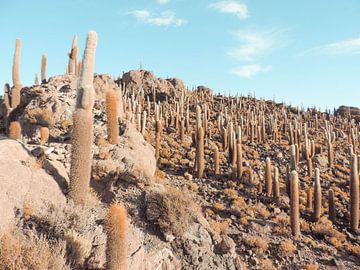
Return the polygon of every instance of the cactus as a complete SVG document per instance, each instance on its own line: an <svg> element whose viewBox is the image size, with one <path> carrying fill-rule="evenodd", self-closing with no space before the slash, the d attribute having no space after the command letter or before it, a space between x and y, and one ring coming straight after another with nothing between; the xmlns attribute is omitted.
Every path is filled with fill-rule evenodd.
<svg viewBox="0 0 360 270"><path fill-rule="evenodd" d="M48 127L41 127L40 130L40 142L42 145L47 143L49 138L49 131Z"/></svg>
<svg viewBox="0 0 360 270"><path fill-rule="evenodd" d="M107 237L106 249L107 269L112 270L128 270L127 237L128 225L127 216L127 212L124 206L116 203L115 203L110 206L105 221L105 225Z"/></svg>
<svg viewBox="0 0 360 270"><path fill-rule="evenodd" d="M307 190L307 203L306 207L309 211L312 210L313 200L313 191L312 187L309 187Z"/></svg>
<svg viewBox="0 0 360 270"><path fill-rule="evenodd" d="M218 175L220 172L220 167L219 152L218 148L215 144L214 149L214 171L215 175Z"/></svg>
<svg viewBox="0 0 360 270"><path fill-rule="evenodd" d="M296 148L294 144L292 146L291 144L290 155L290 169L291 171L295 171L297 170L296 153Z"/></svg>
<svg viewBox="0 0 360 270"><path fill-rule="evenodd" d="M106 93L106 107L107 125L107 129L108 139L109 143L114 144L118 144L119 142L119 133L118 118L118 114L117 109L118 111L117 96L115 90L111 89L109 89Z"/></svg>
<svg viewBox="0 0 360 270"><path fill-rule="evenodd" d="M16 43L14 56L13 61L12 75L13 83L13 88L11 92L11 106L14 110L20 103L20 94L22 86L20 80L20 53L21 43L20 39L16 39Z"/></svg>
<svg viewBox="0 0 360 270"><path fill-rule="evenodd" d="M142 122L141 131L142 135L144 135L146 131L146 124L147 118L147 114L146 110L144 110L142 116Z"/></svg>
<svg viewBox="0 0 360 270"><path fill-rule="evenodd" d="M331 189L329 189L328 194L328 202L329 212L328 210L329 215L329 219L334 223L336 222L336 214L334 198L334 191Z"/></svg>
<svg viewBox="0 0 360 270"><path fill-rule="evenodd" d="M314 220L317 221L320 219L322 207L322 197L320 179L320 171L317 167L315 170L314 193Z"/></svg>
<svg viewBox="0 0 360 270"><path fill-rule="evenodd" d="M9 127L9 132L8 137L11 139L17 140L20 139L21 135L21 126L19 122L17 121L11 121Z"/></svg>
<svg viewBox="0 0 360 270"><path fill-rule="evenodd" d="M242 153L242 145L241 143L237 143L237 149L236 147L237 151L237 179L240 180L241 180L242 175L243 171L243 166L242 162L243 164Z"/></svg>
<svg viewBox="0 0 360 270"><path fill-rule="evenodd" d="M202 178L204 173L205 166L204 151L204 131L203 127L200 126L197 132L197 149L196 153L197 175L198 178Z"/></svg>
<svg viewBox="0 0 360 270"><path fill-rule="evenodd" d="M70 74L74 74L74 64L76 68L77 66L77 56L78 52L77 41L77 35L75 35L73 39L72 45L72 49L71 50L68 54L69 58L68 67L68 73Z"/></svg>
<svg viewBox="0 0 360 270"><path fill-rule="evenodd" d="M180 126L180 139L182 145L184 141L185 128L185 125L183 117L181 117Z"/></svg>
<svg viewBox="0 0 360 270"><path fill-rule="evenodd" d="M78 82L76 108L73 114L73 128L71 140L72 145L71 156L69 198L73 200L75 204L84 204L88 194L90 177L91 175L92 151L93 135L93 119L92 110L94 103L95 93L93 85L94 64L95 52L97 44L97 35L95 31L90 31L87 36L86 46L83 61L83 68Z"/></svg>
<svg viewBox="0 0 360 270"><path fill-rule="evenodd" d="M34 85L37 86L39 85L39 82L38 75L36 72L35 76Z"/></svg>
<svg viewBox="0 0 360 270"><path fill-rule="evenodd" d="M350 226L351 230L355 232L358 230L359 222L359 176L357 160L357 156L353 154L351 158L351 170L350 191Z"/></svg>
<svg viewBox="0 0 360 270"><path fill-rule="evenodd" d="M41 83L46 83L46 65L47 59L46 54L44 54L42 55L41 68Z"/></svg>
<svg viewBox="0 0 360 270"><path fill-rule="evenodd" d="M8 114L11 108L10 93L10 88L9 84L6 83L4 86L4 95L3 100L4 98L4 104L7 111L7 115Z"/></svg>
<svg viewBox="0 0 360 270"><path fill-rule="evenodd" d="M266 194L267 196L271 196L272 192L272 184L271 167L271 161L269 157L266 158L265 175L265 186Z"/></svg>
<svg viewBox="0 0 360 270"><path fill-rule="evenodd" d="M160 120L156 120L155 125L155 133L156 131L155 140L155 156L157 162L159 158L160 147L161 141L161 135L162 125Z"/></svg>
<svg viewBox="0 0 360 270"><path fill-rule="evenodd" d="M279 171L278 167L275 166L274 168L273 185L273 196L276 200L277 199L280 197L280 193L279 176Z"/></svg>
<svg viewBox="0 0 360 270"><path fill-rule="evenodd" d="M295 170L290 173L290 190L291 194L290 199L290 219L292 235L296 238L300 235L300 231L299 212L299 185L298 174Z"/></svg>

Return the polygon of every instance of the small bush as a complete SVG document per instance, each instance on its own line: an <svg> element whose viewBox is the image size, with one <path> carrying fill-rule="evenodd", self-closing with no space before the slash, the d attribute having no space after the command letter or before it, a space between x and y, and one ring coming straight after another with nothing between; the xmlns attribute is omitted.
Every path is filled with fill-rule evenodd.
<svg viewBox="0 0 360 270"><path fill-rule="evenodd" d="M262 254L266 251L268 250L268 243L263 239L259 237L253 236L246 238L243 239L244 244L251 248L254 249L257 254Z"/></svg>
<svg viewBox="0 0 360 270"><path fill-rule="evenodd" d="M279 253L284 256L289 256L293 254L295 252L296 248L296 247L291 239L288 239L281 242L278 248Z"/></svg>

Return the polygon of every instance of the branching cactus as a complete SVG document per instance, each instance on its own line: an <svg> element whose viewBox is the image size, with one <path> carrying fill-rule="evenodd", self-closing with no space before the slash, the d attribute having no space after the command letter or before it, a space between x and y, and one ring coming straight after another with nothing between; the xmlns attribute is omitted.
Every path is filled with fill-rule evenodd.
<svg viewBox="0 0 360 270"><path fill-rule="evenodd" d="M320 171L317 167L315 170L314 193L314 216L313 216L315 221L318 221L320 218L322 210L322 196L320 178Z"/></svg>
<svg viewBox="0 0 360 270"><path fill-rule="evenodd" d="M128 268L127 239L128 229L127 212L124 206L116 203L115 203L110 206L105 221L105 225L107 237L106 251L107 267L106 269L113 270L127 270Z"/></svg>
<svg viewBox="0 0 360 270"><path fill-rule="evenodd" d="M86 46L83 61L83 68L78 82L76 108L73 114L73 128L71 140L72 146L71 157L69 198L73 200L75 204L84 204L87 198L91 173L92 154L93 134L93 116L92 112L95 96L95 91L93 85L94 64L95 56L95 52L97 44L97 35L95 31L90 31L87 36Z"/></svg>
<svg viewBox="0 0 360 270"><path fill-rule="evenodd" d="M112 144L118 144L119 142L119 136L118 115L118 107L117 100L118 100L116 91L112 89L109 89L106 93L106 107L107 125L107 129L108 141Z"/></svg>
<svg viewBox="0 0 360 270"><path fill-rule="evenodd" d="M14 110L20 103L20 99L21 91L22 86L20 80L20 53L21 43L20 39L16 39L16 43L14 56L13 61L12 75L13 83L13 88L11 92L11 106Z"/></svg>
<svg viewBox="0 0 360 270"><path fill-rule="evenodd" d="M204 131L203 127L201 127L198 129L197 136L197 151L196 156L197 172L197 176L198 178L202 178L204 174L205 165L204 152Z"/></svg>
<svg viewBox="0 0 360 270"><path fill-rule="evenodd" d="M299 210L299 185L298 174L296 171L292 171L290 175L290 189L291 193L290 200L290 219L292 235L296 238L300 235L300 231Z"/></svg>
<svg viewBox="0 0 360 270"><path fill-rule="evenodd" d="M17 121L11 121L9 127L9 132L8 137L11 139L17 140L21 138L21 126L19 122Z"/></svg>
<svg viewBox="0 0 360 270"><path fill-rule="evenodd" d="M41 81L42 83L46 83L46 67L47 59L46 54L44 54L42 55L41 68Z"/></svg>
<svg viewBox="0 0 360 270"><path fill-rule="evenodd" d="M358 230L359 222L359 176L357 160L357 156L353 154L351 158L351 170L350 191L350 226L351 230L355 232Z"/></svg>
<svg viewBox="0 0 360 270"><path fill-rule="evenodd" d="M266 159L265 172L265 186L266 194L267 196L271 196L272 192L272 179L271 170L272 168L271 164L271 160L268 156Z"/></svg>

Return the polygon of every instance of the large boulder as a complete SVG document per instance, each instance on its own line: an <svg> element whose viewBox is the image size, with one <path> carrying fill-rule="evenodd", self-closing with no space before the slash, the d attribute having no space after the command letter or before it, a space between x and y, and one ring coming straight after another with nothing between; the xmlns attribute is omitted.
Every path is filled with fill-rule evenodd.
<svg viewBox="0 0 360 270"><path fill-rule="evenodd" d="M15 216L18 211L22 212L25 206L29 209L36 211L51 204L59 206L65 204L66 200L62 190L52 176L47 173L43 169L39 167L35 159L31 155L24 145L17 141L4 138L0 140L0 211L1 215L0 222L0 234L4 232L14 221Z"/></svg>

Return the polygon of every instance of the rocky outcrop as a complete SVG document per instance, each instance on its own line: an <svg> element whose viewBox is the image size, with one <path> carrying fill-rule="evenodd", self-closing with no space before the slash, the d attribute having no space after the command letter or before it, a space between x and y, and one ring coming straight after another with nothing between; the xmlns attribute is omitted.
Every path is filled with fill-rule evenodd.
<svg viewBox="0 0 360 270"><path fill-rule="evenodd" d="M156 96L157 100L165 100L167 96L170 99L180 95L178 94L186 90L186 88L182 80L175 78L164 79L156 77L153 72L144 70L131 70L131 71L124 73L121 80L125 85L128 90L137 91L143 88L144 92L152 97L152 92L154 87L156 90Z"/></svg>
<svg viewBox="0 0 360 270"><path fill-rule="evenodd" d="M22 144L14 140L4 139L0 139L0 201L1 210L0 229L0 234L10 226L14 221L15 216L19 210L21 213L25 207L34 211L40 210L48 205L55 205L60 206L66 203L65 197L61 189L55 179L38 165L36 160Z"/></svg>
<svg viewBox="0 0 360 270"><path fill-rule="evenodd" d="M357 122L359 122L360 120L360 109L356 107L342 106L341 106L335 111L335 115L339 115L343 117L351 115L352 118Z"/></svg>

